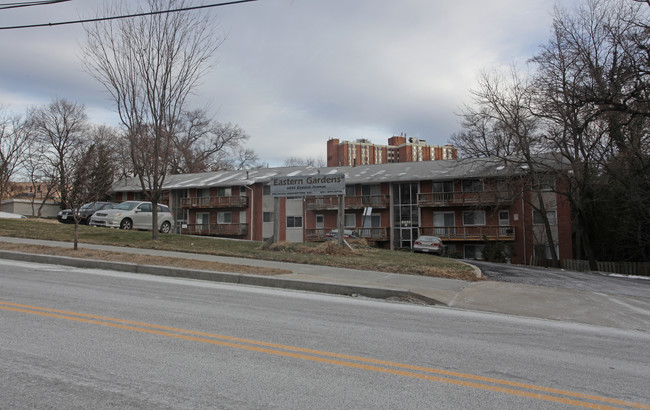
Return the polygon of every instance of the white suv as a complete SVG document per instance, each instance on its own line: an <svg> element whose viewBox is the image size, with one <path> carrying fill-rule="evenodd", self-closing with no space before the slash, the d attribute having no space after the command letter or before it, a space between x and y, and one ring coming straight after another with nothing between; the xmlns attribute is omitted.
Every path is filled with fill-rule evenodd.
<svg viewBox="0 0 650 410"><path fill-rule="evenodd" d="M128 230L135 229L151 230L152 226L152 206L151 202L134 201L127 201L115 206L114 208L95 212L91 218L89 225L117 228ZM167 206L158 204L158 226L161 233L170 233L174 223L174 216Z"/></svg>

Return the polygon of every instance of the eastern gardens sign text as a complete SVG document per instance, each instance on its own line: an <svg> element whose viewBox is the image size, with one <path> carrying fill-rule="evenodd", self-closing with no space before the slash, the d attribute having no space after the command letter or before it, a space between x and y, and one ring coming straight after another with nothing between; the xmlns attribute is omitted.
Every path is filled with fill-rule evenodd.
<svg viewBox="0 0 650 410"><path fill-rule="evenodd" d="M341 195L345 194L345 175L341 173L336 174L304 176L295 176L277 177L271 178L270 185L271 195L275 197L315 196Z"/></svg>

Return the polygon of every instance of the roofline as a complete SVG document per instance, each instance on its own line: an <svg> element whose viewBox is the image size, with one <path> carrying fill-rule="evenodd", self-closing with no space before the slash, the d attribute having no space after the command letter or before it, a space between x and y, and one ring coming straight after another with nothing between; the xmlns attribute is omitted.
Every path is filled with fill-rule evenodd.
<svg viewBox="0 0 650 410"><path fill-rule="evenodd" d="M315 168L311 166L297 167L260 168L244 170L168 175L163 186L163 190L241 186L269 183L273 177L292 176L310 176L322 174L344 173L346 177L346 185L355 184L372 184L392 182L397 183L401 182L436 181L483 178L500 178L526 172L522 159L512 158L485 157L428 161L349 166ZM112 192L125 192L142 191L138 178L133 177L113 184ZM561 168L562 164L549 154L538 157L549 162L549 166Z"/></svg>

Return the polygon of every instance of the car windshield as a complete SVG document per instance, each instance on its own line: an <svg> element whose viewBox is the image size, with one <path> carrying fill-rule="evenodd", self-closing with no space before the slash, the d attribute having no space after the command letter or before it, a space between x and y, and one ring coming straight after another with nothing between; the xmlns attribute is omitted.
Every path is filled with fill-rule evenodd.
<svg viewBox="0 0 650 410"><path fill-rule="evenodd" d="M432 236L423 236L418 239L421 241L425 241L430 242L434 241L438 241L440 240L436 237Z"/></svg>
<svg viewBox="0 0 650 410"><path fill-rule="evenodd" d="M82 209L90 211L96 211L100 209L102 209L103 205L104 204L100 203L95 202L95 203L86 204Z"/></svg>
<svg viewBox="0 0 650 410"><path fill-rule="evenodd" d="M126 201L128 202L124 202L114 207L113 209L122 210L131 210L135 208L139 203L140 202L136 202Z"/></svg>
<svg viewBox="0 0 650 410"><path fill-rule="evenodd" d="M95 204L96 203L86 203L80 207L80 210L88 210L93 208Z"/></svg>

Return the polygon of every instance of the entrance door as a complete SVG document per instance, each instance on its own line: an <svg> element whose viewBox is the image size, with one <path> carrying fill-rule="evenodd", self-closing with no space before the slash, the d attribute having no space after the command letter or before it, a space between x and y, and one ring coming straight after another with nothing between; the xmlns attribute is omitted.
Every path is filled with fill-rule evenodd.
<svg viewBox="0 0 650 410"><path fill-rule="evenodd" d="M417 201L418 187L418 183L393 184L393 214L394 218L393 223L393 243L395 248L411 248L414 240L418 237L419 217L419 211Z"/></svg>
<svg viewBox="0 0 650 410"><path fill-rule="evenodd" d="M324 230L324 215L316 215L315 226L316 231L315 232L316 237L320 238L324 238L325 233Z"/></svg>
<svg viewBox="0 0 650 410"><path fill-rule="evenodd" d="M513 235L512 228L510 225L509 210L501 210L498 212L499 220L499 236L509 236Z"/></svg>

